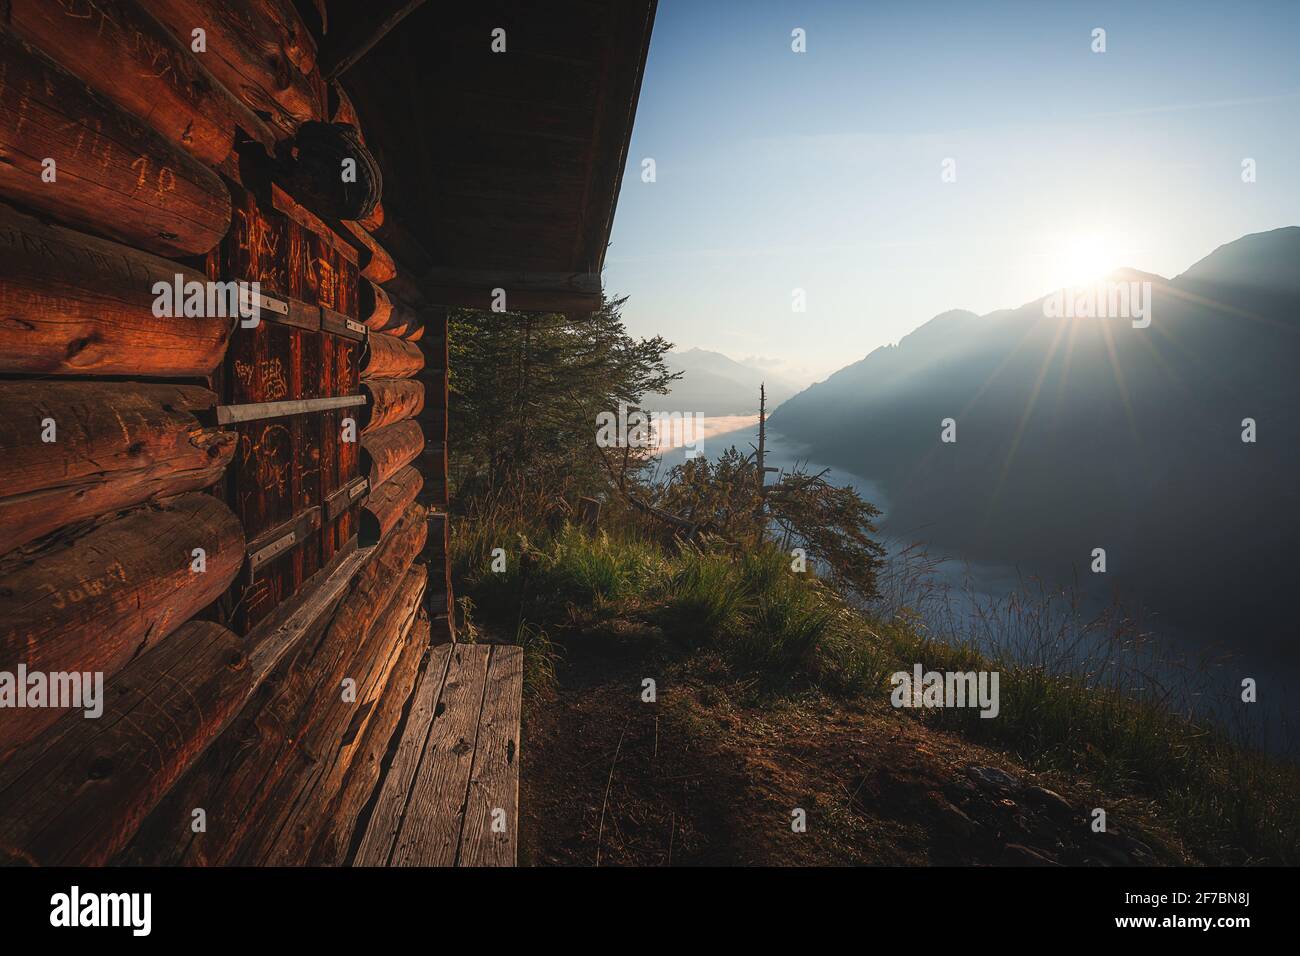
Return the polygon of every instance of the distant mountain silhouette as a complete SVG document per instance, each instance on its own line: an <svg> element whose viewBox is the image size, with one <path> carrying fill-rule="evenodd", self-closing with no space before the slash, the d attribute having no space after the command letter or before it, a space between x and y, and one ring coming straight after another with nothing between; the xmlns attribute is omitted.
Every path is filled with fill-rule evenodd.
<svg viewBox="0 0 1300 956"><path fill-rule="evenodd" d="M696 348L684 351L668 353L666 360L670 370L685 372L683 378L676 383L668 396L646 396L646 407L687 412L697 412L711 416L758 414L760 384L766 383L769 411L799 391L796 385L780 376L736 361L720 353Z"/></svg>
<svg viewBox="0 0 1300 956"><path fill-rule="evenodd" d="M889 503L888 527L972 559L1010 562L1045 576L1088 575L1092 548L1106 548L1109 581L1180 626L1218 632L1229 644L1282 647L1295 660L1292 562L1300 528L1300 226L1246 236L1220 248L1173 280L1123 269L1108 278L1152 282L1152 324L1137 329L1128 318L1047 318L1042 300L986 315L949 311L790 399L770 418L773 430L810 446L811 457L882 482ZM1258 442L1246 445L1241 438L1243 418L1257 421ZM957 442L940 443L941 422L955 418Z"/></svg>

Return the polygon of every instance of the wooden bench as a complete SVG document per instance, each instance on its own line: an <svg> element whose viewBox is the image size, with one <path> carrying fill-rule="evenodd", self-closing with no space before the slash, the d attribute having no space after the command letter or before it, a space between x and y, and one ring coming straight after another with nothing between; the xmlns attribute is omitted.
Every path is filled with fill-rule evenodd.
<svg viewBox="0 0 1300 956"><path fill-rule="evenodd" d="M418 687L401 738L378 793L352 863L359 866L513 866L517 862L519 749L523 656L520 647L494 645L450 644L436 646Z"/></svg>

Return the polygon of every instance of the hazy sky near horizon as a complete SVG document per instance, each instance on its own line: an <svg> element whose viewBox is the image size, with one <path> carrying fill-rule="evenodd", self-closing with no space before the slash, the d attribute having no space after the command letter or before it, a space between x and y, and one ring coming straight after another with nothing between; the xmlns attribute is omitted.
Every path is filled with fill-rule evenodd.
<svg viewBox="0 0 1300 956"><path fill-rule="evenodd" d="M630 297L623 314L634 335L663 334L680 348L701 347L744 358L779 359L806 380L820 379L952 308L984 313L1022 304L1089 273L1124 265L1171 277L1223 244L1244 235L1300 222L1300 2L991 3L660 0L605 271L606 290ZM791 30L805 29L807 53L791 52ZM1106 30L1106 53L1092 53L1092 30ZM656 182L642 182L642 159L655 159ZM794 289L806 290L806 313L792 312ZM1245 157L1256 162L1256 183L1241 181ZM944 160L955 160L955 182L942 182Z"/></svg>

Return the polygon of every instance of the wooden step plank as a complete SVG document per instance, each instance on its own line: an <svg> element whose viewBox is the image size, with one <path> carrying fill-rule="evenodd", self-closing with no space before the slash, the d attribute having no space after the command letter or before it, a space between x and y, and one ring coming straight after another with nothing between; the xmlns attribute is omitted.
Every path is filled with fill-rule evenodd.
<svg viewBox="0 0 1300 956"><path fill-rule="evenodd" d="M401 824L407 798L421 760L431 724L437 710L448 669L453 645L443 645L432 649L431 658L417 688L415 701L406 723L397 751L385 777L365 834L354 857L354 866L384 866L388 863L393 843Z"/></svg>
<svg viewBox="0 0 1300 956"><path fill-rule="evenodd" d="M395 839L389 864L395 866L454 866L458 848L463 810L474 753L490 654L490 645L452 645L451 659L440 702L441 706L432 723L401 825Z"/></svg>
<svg viewBox="0 0 1300 956"><path fill-rule="evenodd" d="M516 865L518 825L519 751L523 670L523 648L511 646L496 646L492 648L466 801L457 866L512 866Z"/></svg>

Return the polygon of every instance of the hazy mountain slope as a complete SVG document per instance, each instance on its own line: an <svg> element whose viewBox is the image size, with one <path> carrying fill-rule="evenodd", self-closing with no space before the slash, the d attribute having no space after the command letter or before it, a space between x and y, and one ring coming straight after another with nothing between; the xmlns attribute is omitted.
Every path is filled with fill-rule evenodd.
<svg viewBox="0 0 1300 956"><path fill-rule="evenodd" d="M669 353L667 363L671 370L684 372L683 378L677 382L668 396L651 396L646 399L646 406L709 415L758 414L759 385L766 382L769 410L797 392L797 387L780 376L745 365L719 353L696 348L685 351Z"/></svg>
<svg viewBox="0 0 1300 956"><path fill-rule="evenodd" d="M971 558L1008 561L1045 574L1085 570L1093 547L1107 548L1110 581L1127 585L1166 615L1218 627L1270 628L1287 617L1284 573L1297 532L1296 466L1300 463L1300 278L1300 227L1243 237L1215 251L1172 281L1127 271L1122 276L1152 281L1154 302L1150 328L1134 328L1128 319L1046 319L1041 300L985 316L953 311L937 317L892 347L881 349L791 399L771 417L774 430L812 445L812 456L884 482L891 506L890 524ZM940 443L940 421L957 420L957 443ZM1258 421L1258 443L1241 442L1242 418ZM1282 640L1276 633L1253 635L1258 640Z"/></svg>

